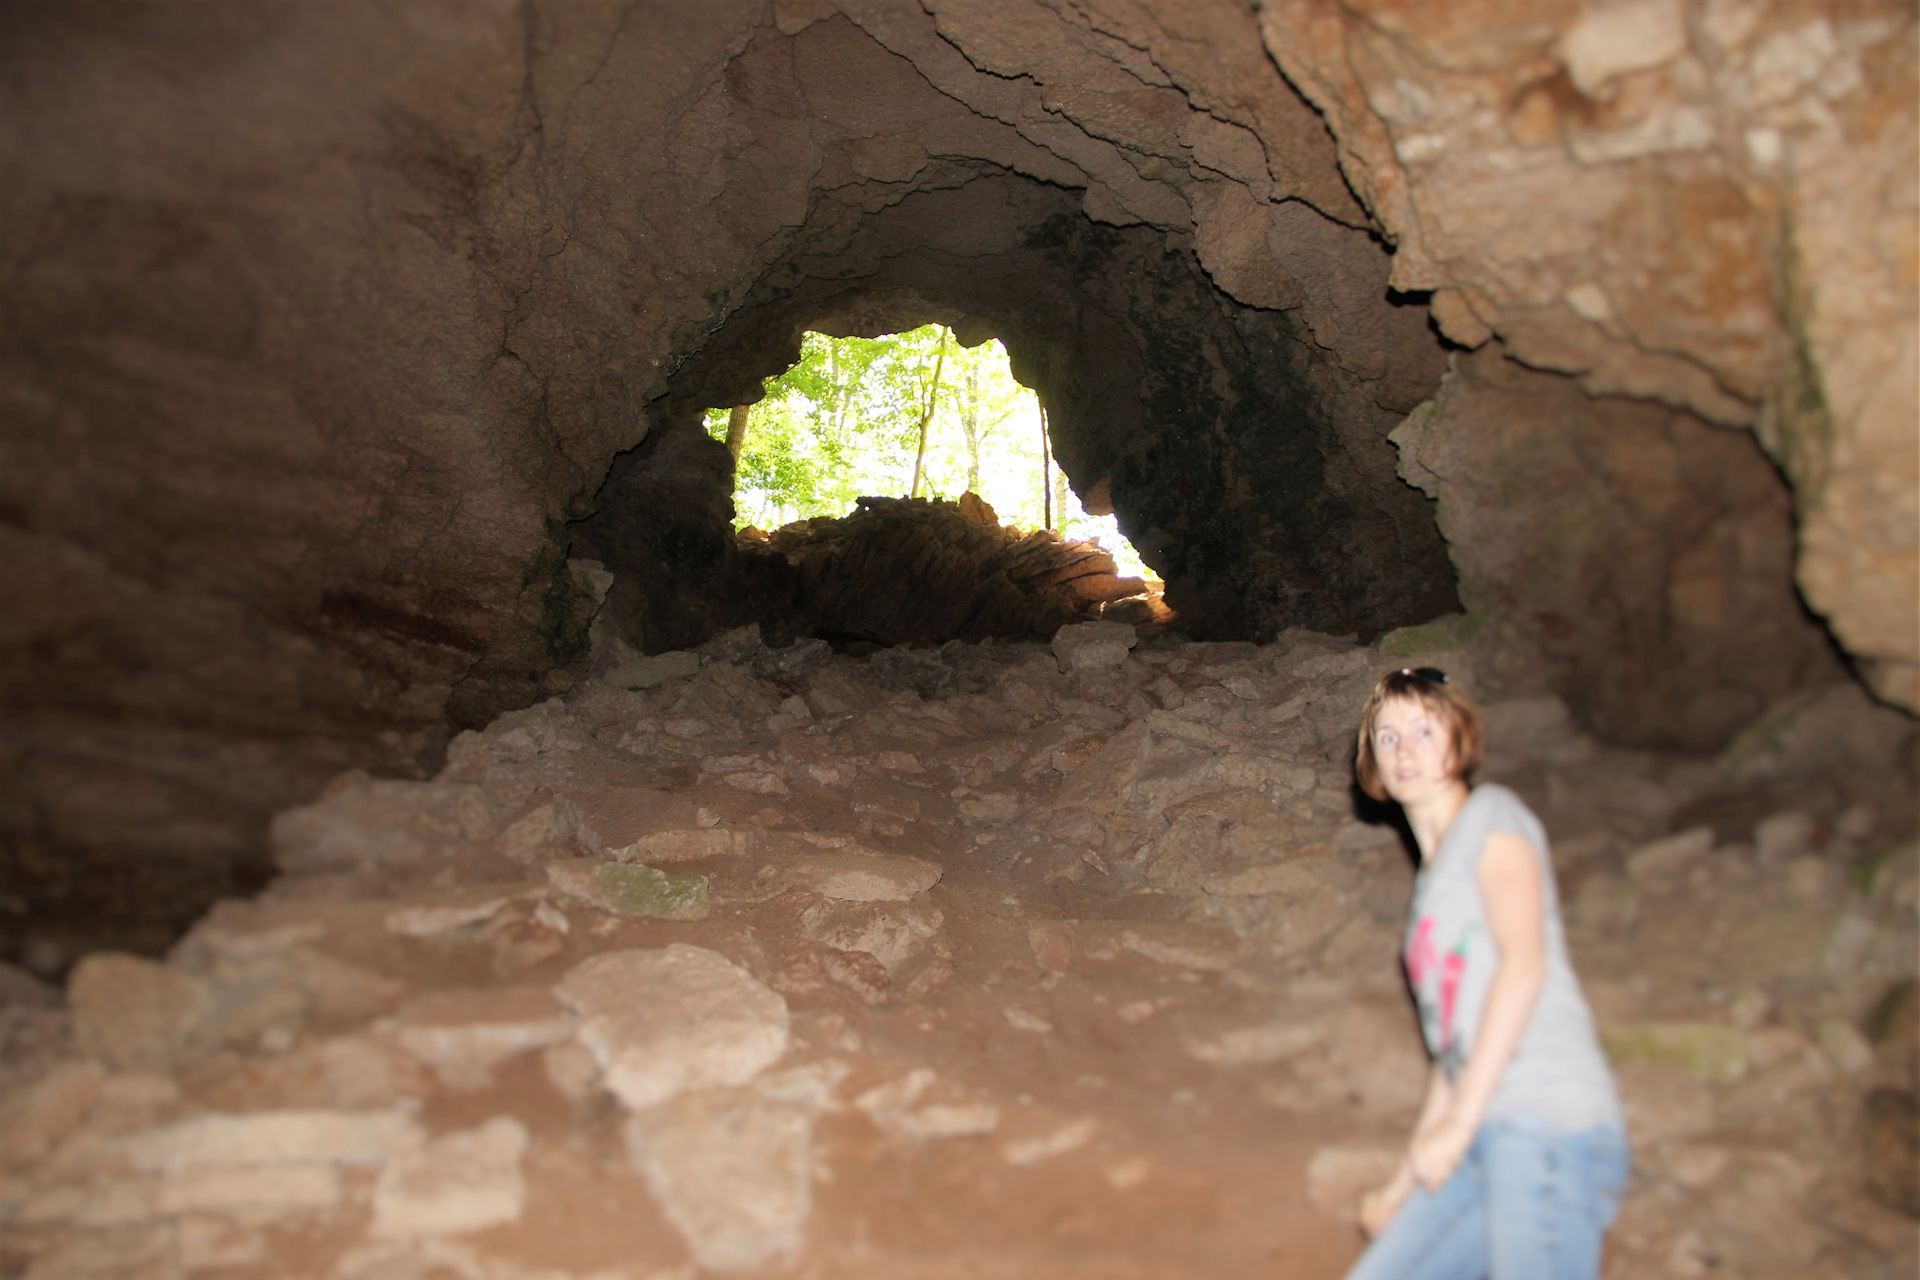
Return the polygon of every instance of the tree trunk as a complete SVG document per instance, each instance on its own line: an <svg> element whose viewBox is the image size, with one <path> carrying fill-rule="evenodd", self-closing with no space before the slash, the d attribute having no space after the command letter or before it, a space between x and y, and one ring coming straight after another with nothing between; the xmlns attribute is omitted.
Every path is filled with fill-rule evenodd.
<svg viewBox="0 0 1920 1280"><path fill-rule="evenodd" d="M745 443L749 421L751 406L741 405L732 408L729 418L726 445L737 468Z"/></svg>
<svg viewBox="0 0 1920 1280"><path fill-rule="evenodd" d="M1040 410L1042 458L1041 483L1043 506L1043 527L1048 530L1052 530L1051 475L1050 443L1047 414L1043 403Z"/></svg>
<svg viewBox="0 0 1920 1280"><path fill-rule="evenodd" d="M943 326L935 365L924 408L918 427L918 446L909 498L918 498L930 422L935 410L940 384L948 335L948 331Z"/></svg>
<svg viewBox="0 0 1920 1280"><path fill-rule="evenodd" d="M967 378L967 395L961 413L961 423L968 452L968 469L967 490L979 494L979 478L981 462L978 393L978 364L968 369Z"/></svg>

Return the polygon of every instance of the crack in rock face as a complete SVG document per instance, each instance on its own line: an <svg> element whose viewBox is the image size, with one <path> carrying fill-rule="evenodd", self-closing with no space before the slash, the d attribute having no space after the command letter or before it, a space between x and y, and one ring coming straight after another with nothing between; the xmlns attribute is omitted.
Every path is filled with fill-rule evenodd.
<svg viewBox="0 0 1920 1280"><path fill-rule="evenodd" d="M731 467L696 415L751 400L808 329L866 335L939 319L973 343L996 335L1048 406L1058 459L1079 494L1108 502L1195 640L1265 644L1299 626L1369 641L1417 626L1500 637L1507 689L1562 700L1609 742L1711 752L1857 681L1888 706L1920 707L1920 495L1915 393L1913 14L1686 0L1583 9L1515 3L1495 14L1412 2L1192 0L1132 9L1005 0L781 0L647 9L596 3L465 9L154 7L113 25L53 7L9 12L0 44L6 282L0 294L0 522L7 643L0 749L0 952L49 979L102 943L158 955L209 903L267 882L269 821L339 776L377 826L384 783L434 774L452 737L603 675L607 636L634 668L755 622L775 638L819 628L781 567L730 542ZM501 838L425 819L384 829L427 863ZM560 815L521 816L523 853L585 838Z"/></svg>

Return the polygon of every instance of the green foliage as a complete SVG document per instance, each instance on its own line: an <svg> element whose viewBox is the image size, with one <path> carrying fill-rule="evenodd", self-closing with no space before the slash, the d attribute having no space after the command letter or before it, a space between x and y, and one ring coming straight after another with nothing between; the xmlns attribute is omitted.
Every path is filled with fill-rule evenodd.
<svg viewBox="0 0 1920 1280"><path fill-rule="evenodd" d="M921 496L955 498L970 489L989 501L1004 522L1035 529L1043 524L1043 463L1039 404L1033 392L1014 381L1004 348L996 339L965 349L940 325L876 338L835 338L808 332L795 366L764 383L765 397L754 406L737 470L736 528L751 524L768 530L810 516L845 516L861 495L906 495L912 482L920 418L925 412L936 366L940 367L921 486ZM1098 536L1125 561L1132 555L1110 519L1090 521L1068 494L1066 518L1055 503L1051 524L1077 537ZM729 407L709 409L704 424L717 440L727 437ZM1134 557L1131 572L1143 571Z"/></svg>

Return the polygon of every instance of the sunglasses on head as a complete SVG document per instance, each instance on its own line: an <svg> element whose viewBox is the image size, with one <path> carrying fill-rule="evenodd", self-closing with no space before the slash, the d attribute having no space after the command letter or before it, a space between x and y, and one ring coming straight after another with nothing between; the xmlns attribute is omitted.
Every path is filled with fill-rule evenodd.
<svg viewBox="0 0 1920 1280"><path fill-rule="evenodd" d="M1403 668L1394 674L1405 677L1417 678L1432 684L1448 685L1449 681L1445 672L1439 669L1431 667L1421 667L1419 668Z"/></svg>

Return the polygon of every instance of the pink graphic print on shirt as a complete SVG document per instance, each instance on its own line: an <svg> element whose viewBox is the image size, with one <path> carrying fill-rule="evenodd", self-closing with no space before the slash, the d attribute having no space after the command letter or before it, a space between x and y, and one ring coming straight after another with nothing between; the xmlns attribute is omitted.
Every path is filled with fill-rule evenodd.
<svg viewBox="0 0 1920 1280"><path fill-rule="evenodd" d="M1405 955L1406 968L1417 992L1426 995L1424 980L1438 962L1440 970L1440 1050L1444 1054L1453 1048L1453 1025L1458 1005L1459 990L1467 968L1466 952L1471 939L1480 926L1476 923L1469 924L1444 957L1437 956L1433 939L1434 921L1430 916L1417 921Z"/></svg>
<svg viewBox="0 0 1920 1280"><path fill-rule="evenodd" d="M1422 983L1425 974L1434 963L1435 957L1432 938L1433 922L1432 917L1422 917L1416 924L1413 936L1407 947L1405 962L1409 975L1416 988Z"/></svg>

